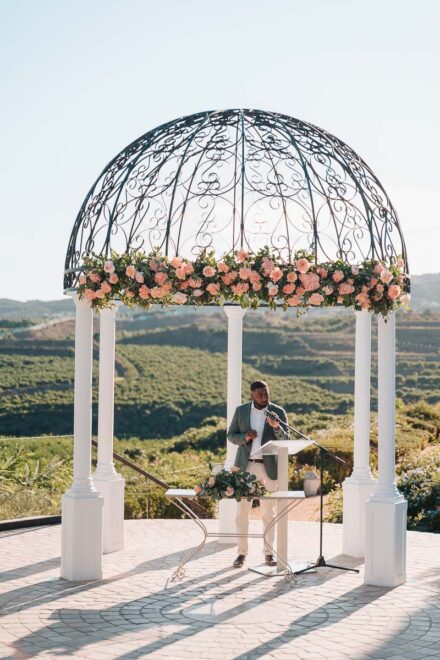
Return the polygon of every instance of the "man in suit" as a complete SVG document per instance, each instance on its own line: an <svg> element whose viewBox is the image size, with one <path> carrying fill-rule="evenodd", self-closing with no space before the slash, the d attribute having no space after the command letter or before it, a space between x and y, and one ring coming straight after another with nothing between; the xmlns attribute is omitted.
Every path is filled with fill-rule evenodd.
<svg viewBox="0 0 440 660"><path fill-rule="evenodd" d="M238 446L235 462L235 466L252 473L256 475L259 480L264 479L266 488L270 491L275 491L277 487L277 458L272 455L267 455L260 458L250 459L250 454L270 440L284 440L290 438L288 428L281 423L287 423L287 416L284 409L270 402L268 384L264 381L255 381L250 386L250 401L237 407L230 425L227 436L229 441ZM249 526L249 515L252 507L252 503L243 498L237 505L236 525L238 534L247 534ZM275 517L275 501L265 500L260 500L264 530ZM232 565L236 568L242 567L248 551L248 538L240 535L238 545L238 556ZM272 566L277 564L267 545L264 550L266 564ZM273 525L268 534L268 544L273 547L275 530ZM271 412L270 418L266 412Z"/></svg>

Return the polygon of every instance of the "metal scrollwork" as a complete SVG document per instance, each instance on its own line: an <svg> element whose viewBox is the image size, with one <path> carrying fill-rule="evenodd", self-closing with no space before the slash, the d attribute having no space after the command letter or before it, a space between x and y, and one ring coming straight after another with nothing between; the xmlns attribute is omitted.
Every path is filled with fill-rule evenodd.
<svg viewBox="0 0 440 660"><path fill-rule="evenodd" d="M203 248L213 249L219 256L242 247L253 252L267 245L288 261L299 248L314 252L319 263L339 259L356 264L367 258L385 260L403 256L408 273L406 250L396 213L383 187L363 160L342 141L316 126L284 115L256 110L233 109L194 114L159 126L136 140L115 157L102 172L84 200L72 230L65 262L65 289L74 288L83 258L91 252L108 256L111 249L121 252L158 248L169 256L180 255L191 259Z"/></svg>

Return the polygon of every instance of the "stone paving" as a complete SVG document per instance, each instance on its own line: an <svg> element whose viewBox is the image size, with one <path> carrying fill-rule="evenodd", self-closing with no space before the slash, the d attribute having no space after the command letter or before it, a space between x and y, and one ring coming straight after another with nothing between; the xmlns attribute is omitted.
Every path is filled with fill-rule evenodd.
<svg viewBox="0 0 440 660"><path fill-rule="evenodd" d="M0 537L0 658L63 657L99 659L118 658L124 660L142 657L183 659L187 658L216 659L292 658L315 660L411 659L440 658L440 535L408 533L408 579L405 585L392 589L364 586L361 562L340 555L342 526L325 524L324 549L327 560L360 568L360 575L322 568L315 574L299 576L295 583L287 584L281 577L267 578L246 569L231 569L236 549L210 538L201 554L188 565L187 578L174 584L169 579L182 554L198 544L200 533L189 520L126 521L126 550L104 556L104 580L84 583L70 583L59 578L60 527L48 527L27 531L5 532ZM317 523L289 522L289 540L292 558L315 560L318 548L318 527ZM251 539L251 552L248 565L261 561L261 539ZM208 521L209 528L215 529L216 521Z"/></svg>

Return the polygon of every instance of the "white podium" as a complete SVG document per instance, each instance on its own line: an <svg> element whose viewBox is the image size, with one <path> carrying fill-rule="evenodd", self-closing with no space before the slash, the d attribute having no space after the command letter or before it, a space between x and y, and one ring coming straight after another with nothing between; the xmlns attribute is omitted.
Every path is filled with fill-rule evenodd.
<svg viewBox="0 0 440 660"><path fill-rule="evenodd" d="M288 514L293 505L291 500L299 498L288 491L288 457L297 453L312 443L306 440L272 440L263 445L257 450L249 455L251 459L260 458L265 455L277 455L278 468L277 491L269 496L277 501L277 514L273 524L277 524L277 548L275 554L277 561L277 567L270 567L264 564L249 569L255 572L268 576L283 574L288 570L293 573L303 569L312 564L311 562L292 565L288 558Z"/></svg>

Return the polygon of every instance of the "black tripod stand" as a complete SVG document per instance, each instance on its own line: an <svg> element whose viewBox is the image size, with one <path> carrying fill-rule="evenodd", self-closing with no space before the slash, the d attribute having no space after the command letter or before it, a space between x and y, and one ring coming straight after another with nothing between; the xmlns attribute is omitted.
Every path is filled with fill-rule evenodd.
<svg viewBox="0 0 440 660"><path fill-rule="evenodd" d="M294 572L295 576L320 567L327 567L345 571L349 571L359 573L359 570L347 567L344 567L327 563L323 555L323 472L324 474L323 457L325 453L334 460L345 465L345 461L306 436L277 417L278 422L299 436L313 444L319 449L320 475L320 545L318 558L314 564L300 570ZM272 417L272 415L269 411L268 415Z"/></svg>

